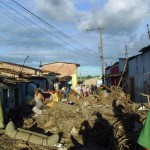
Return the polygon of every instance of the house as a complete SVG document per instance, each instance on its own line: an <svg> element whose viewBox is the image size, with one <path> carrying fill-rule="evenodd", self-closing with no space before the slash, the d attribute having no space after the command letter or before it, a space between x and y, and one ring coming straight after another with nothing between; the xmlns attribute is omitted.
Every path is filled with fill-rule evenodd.
<svg viewBox="0 0 150 150"><path fill-rule="evenodd" d="M53 89L55 84L58 82L59 82L56 76L61 75L58 73L51 72L45 71L42 72L44 77L46 77L47 81L46 82L46 90L52 90Z"/></svg>
<svg viewBox="0 0 150 150"><path fill-rule="evenodd" d="M120 76L119 71L119 62L117 62L111 66L107 67L105 70L106 74L105 72L105 84L108 86L112 85L117 86L118 85Z"/></svg>
<svg viewBox="0 0 150 150"><path fill-rule="evenodd" d="M118 78L121 82L120 85L124 90L126 94L130 94L130 99L135 102L147 102L147 97L142 96L141 93L143 93L149 95L150 95L150 64L149 66L150 58L150 44L149 46L142 48L139 52L141 53L139 54L131 57L127 59L125 58L120 58L118 62L113 65L106 68L106 78L105 76L106 82L107 87L109 83L109 85L114 85L114 82L115 83L118 83ZM122 80L120 80L120 78L122 75ZM116 76L114 77L112 79L112 76ZM117 73L119 74L116 74Z"/></svg>
<svg viewBox="0 0 150 150"><path fill-rule="evenodd" d="M4 62L0 61L0 69L1 73L0 73L1 75L5 75L13 77L18 77L22 74L24 74L24 76L27 75L27 76L30 75L35 76L33 75L37 76L41 76L42 75L42 71L39 69L34 68L18 64L8 62Z"/></svg>
<svg viewBox="0 0 150 150"><path fill-rule="evenodd" d="M4 109L14 108L28 104L31 99L33 98L34 92L34 88L38 86L39 86L41 89L46 90L46 84L47 78L42 76L42 71L38 69L22 65L18 64L11 63L7 62L0 62L0 71L1 69L0 76L0 98L1 98Z"/></svg>
<svg viewBox="0 0 150 150"><path fill-rule="evenodd" d="M23 96L24 93L25 95L25 91L22 95L22 88L25 87L23 86L29 82L29 81L25 79L16 79L16 78L0 76L0 98L2 101L2 103L4 110L9 110L7 109L14 108L18 107L25 104L23 103L26 102L22 100Z"/></svg>
<svg viewBox="0 0 150 150"><path fill-rule="evenodd" d="M42 69L43 73L45 71L57 73L61 74L56 77L61 78L65 78L69 79L68 83L68 85L70 81L70 85L71 83L74 88L77 84L78 66L79 67L80 65L79 64L64 62L53 62L55 63L51 63L43 65L42 64Z"/></svg>
<svg viewBox="0 0 150 150"><path fill-rule="evenodd" d="M150 95L150 64L149 66L150 58L150 45L148 46L143 48L138 52L141 52L141 54L134 56L130 58L129 57L128 66L128 81L127 81L129 85L128 88L130 95L131 95L131 99L137 102L146 102L147 100L147 98L142 96L140 93L144 93Z"/></svg>

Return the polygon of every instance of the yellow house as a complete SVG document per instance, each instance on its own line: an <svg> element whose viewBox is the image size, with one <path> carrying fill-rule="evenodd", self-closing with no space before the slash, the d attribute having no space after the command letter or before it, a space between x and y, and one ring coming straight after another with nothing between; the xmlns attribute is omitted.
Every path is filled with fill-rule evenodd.
<svg viewBox="0 0 150 150"><path fill-rule="evenodd" d="M53 62L55 63L51 63L42 65L42 69L43 73L45 71L57 73L61 74L58 76L62 77L69 76L73 79L71 79L72 85L74 88L77 84L78 80L78 67L80 66L79 64L64 62Z"/></svg>

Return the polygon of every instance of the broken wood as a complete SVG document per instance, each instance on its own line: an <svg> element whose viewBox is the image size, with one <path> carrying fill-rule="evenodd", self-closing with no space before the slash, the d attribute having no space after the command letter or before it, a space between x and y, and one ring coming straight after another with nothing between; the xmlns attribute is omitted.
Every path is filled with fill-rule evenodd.
<svg viewBox="0 0 150 150"><path fill-rule="evenodd" d="M142 93L140 93L141 95L147 97L148 104L150 107L150 95Z"/></svg>
<svg viewBox="0 0 150 150"><path fill-rule="evenodd" d="M0 128L4 128L4 121L3 110L2 107L3 109L2 105L1 98L0 101Z"/></svg>
<svg viewBox="0 0 150 150"><path fill-rule="evenodd" d="M69 94L71 93L71 96L73 92L74 93L81 97L81 98L86 99L84 97L75 90L73 89L72 88Z"/></svg>
<svg viewBox="0 0 150 150"><path fill-rule="evenodd" d="M127 58L124 66L123 73L122 71L121 77L118 84L118 88L120 86L122 79L126 69L128 61L128 58Z"/></svg>
<svg viewBox="0 0 150 150"><path fill-rule="evenodd" d="M79 103L80 100L74 95L72 94L70 95L68 95L67 99L73 101L75 103Z"/></svg>
<svg viewBox="0 0 150 150"><path fill-rule="evenodd" d="M107 89L107 90L112 91L112 89L108 88L106 85L102 84L100 85L102 86Z"/></svg>

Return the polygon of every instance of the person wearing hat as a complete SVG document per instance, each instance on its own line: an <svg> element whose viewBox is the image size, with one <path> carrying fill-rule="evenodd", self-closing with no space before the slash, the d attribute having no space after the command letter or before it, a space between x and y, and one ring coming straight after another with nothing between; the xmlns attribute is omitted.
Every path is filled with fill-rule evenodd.
<svg viewBox="0 0 150 150"><path fill-rule="evenodd" d="M144 150L150 150L150 110L149 110L146 120L141 132L137 142L139 142L137 143L146 149Z"/></svg>
<svg viewBox="0 0 150 150"><path fill-rule="evenodd" d="M33 102L35 102L35 106L33 107L32 111L37 114L42 114L42 110L41 110L45 100L44 99L43 95L41 94L39 89L37 87L34 91L34 99L30 102L30 106Z"/></svg>

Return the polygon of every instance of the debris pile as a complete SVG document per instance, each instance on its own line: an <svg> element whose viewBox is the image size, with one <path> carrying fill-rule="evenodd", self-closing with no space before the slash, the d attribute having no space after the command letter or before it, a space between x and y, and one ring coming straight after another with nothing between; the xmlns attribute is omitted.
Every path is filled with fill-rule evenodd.
<svg viewBox="0 0 150 150"><path fill-rule="evenodd" d="M136 142L147 114L148 106L146 103L143 109L140 110L141 106L140 104L133 103L129 98L129 96L126 96L122 89L117 87L112 86L107 93L106 89L97 94L96 93L87 97L80 97L79 102L77 96L74 101L75 95L69 97L69 101L72 97L72 101L76 102L73 106L67 103L59 102L54 102L54 107L52 108L45 106L41 115L33 116L28 117L24 118L22 127L13 131L15 134L13 139L9 140L10 141L9 145L18 149L21 149L21 147L28 149L46 150L50 149L46 145L43 148L43 143L45 139L48 139L52 135L59 135L59 142L54 149L59 150L120 150L137 149L137 142ZM31 141L20 138L19 133L22 137L25 135L41 139L41 146L35 146L31 143L35 143L34 138ZM12 136L12 132L7 131L8 128L6 128L5 132L8 137L2 135L0 136L1 142L0 141L1 148L5 146L7 147L7 145L3 144L3 140L7 139ZM46 135L41 136L41 132ZM39 131L35 129L41 129ZM58 136L57 136L56 140L58 140ZM38 132L36 133L32 131Z"/></svg>
<svg viewBox="0 0 150 150"><path fill-rule="evenodd" d="M79 103L72 105L67 104L59 102L55 102L53 110L49 108L44 108L42 115L39 115L33 119L29 119L24 121L24 128L30 128L33 124L37 124L37 126L45 131L45 133L51 133L55 134L58 133L62 133L62 138L61 136L60 143L68 149L81 149L88 148L92 150L105 149L105 150L110 149L120 150L136 148L137 144L136 143L138 136L142 126L142 124L146 117L147 111L139 111L140 104L136 104L130 101L130 100L124 93L121 88L115 87L111 87L110 92L102 91L99 95L95 94L85 98L81 98Z"/></svg>

